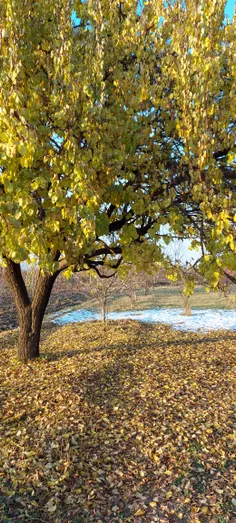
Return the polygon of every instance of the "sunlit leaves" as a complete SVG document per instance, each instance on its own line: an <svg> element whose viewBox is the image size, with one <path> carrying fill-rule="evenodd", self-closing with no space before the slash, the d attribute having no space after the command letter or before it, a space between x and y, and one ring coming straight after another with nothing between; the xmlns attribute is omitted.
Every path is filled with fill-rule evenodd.
<svg viewBox="0 0 236 523"><path fill-rule="evenodd" d="M167 243L175 234L189 238L203 250L222 260L222 267L227 264L229 252L235 254L235 206L233 180L235 164L233 120L235 112L235 38L234 23L224 23L224 1L166 2L162 0L151 0L144 3L134 0L119 3L115 0L87 1L60 0L56 2L26 0L2 0L1 7L0 87L0 216L0 253L22 261L34 254L42 268L51 270L53 253L60 252L69 267L81 256L92 256L93 251L103 246L103 235L111 246L123 249L125 258L144 267L149 260L162 259L161 246L153 247L159 241L162 225L168 225Z"/></svg>

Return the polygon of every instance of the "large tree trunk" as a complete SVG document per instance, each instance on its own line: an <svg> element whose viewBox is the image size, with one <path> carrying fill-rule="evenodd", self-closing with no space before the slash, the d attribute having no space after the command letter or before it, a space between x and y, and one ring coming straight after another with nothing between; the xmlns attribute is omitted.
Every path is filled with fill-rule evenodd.
<svg viewBox="0 0 236 523"><path fill-rule="evenodd" d="M22 275L20 265L15 263L10 260L7 260L7 264L6 273L13 295L18 315L19 323L19 337L18 354L19 360L25 363L39 356L39 350L40 336L43 319L53 286L58 273L51 275L43 275L39 271L39 274L33 299L31 302Z"/></svg>
<svg viewBox="0 0 236 523"><path fill-rule="evenodd" d="M18 356L19 360L26 363L28 360L33 359L39 356L40 329L41 326L38 326L38 328L33 330L32 319L32 305L30 305L19 312L18 311L19 323L19 333L18 352Z"/></svg>

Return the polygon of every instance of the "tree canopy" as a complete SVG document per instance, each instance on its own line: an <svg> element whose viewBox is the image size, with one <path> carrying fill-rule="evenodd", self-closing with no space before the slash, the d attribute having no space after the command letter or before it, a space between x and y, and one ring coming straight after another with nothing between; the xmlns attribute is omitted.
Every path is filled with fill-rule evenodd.
<svg viewBox="0 0 236 523"><path fill-rule="evenodd" d="M200 248L202 269L216 286L223 269L233 270L235 263L235 139L234 126L235 104L235 39L234 22L224 21L225 0L146 1L128 0L121 2L114 0L60 0L53 2L46 0L1 0L0 84L0 253L4 264L17 272L19 263L36 261L44 273L56 275L66 269L69 276L72 271L92 268L99 271L99 266L108 263L116 268L122 261L135 262L140 269L163 259L162 239L168 242L172 237L189 238L193 246Z"/></svg>
<svg viewBox="0 0 236 523"><path fill-rule="evenodd" d="M234 252L234 216L233 187L235 179L233 117L235 113L234 53L235 41L232 24L224 24L224 1L167 2L151 0L142 5L137 1L56 1L6 0L2 2L0 91L1 105L0 121L1 157L0 211L1 215L1 253L17 263L35 256L41 267L53 272L59 265L58 257L63 258L63 266L93 266L97 257L114 254L132 258L141 240L148 235L154 242L142 245L141 251L152 257L160 254L156 243L166 223L172 234L190 236L211 254L220 253L226 265Z"/></svg>

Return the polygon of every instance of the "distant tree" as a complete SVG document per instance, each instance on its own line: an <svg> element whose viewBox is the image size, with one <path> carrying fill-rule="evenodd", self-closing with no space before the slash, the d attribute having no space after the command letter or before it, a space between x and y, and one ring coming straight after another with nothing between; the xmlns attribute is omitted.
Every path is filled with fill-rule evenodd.
<svg viewBox="0 0 236 523"><path fill-rule="evenodd" d="M222 276L219 283L219 289L223 294L227 302L230 306L235 306L236 304L236 300L235 289L234 285L236 281L233 280L236 279L236 273L232 271L230 272L227 271L227 274Z"/></svg>
<svg viewBox="0 0 236 523"><path fill-rule="evenodd" d="M192 315L191 304L191 297L194 293L194 289L196 284L206 285L207 282L198 270L197 263L193 260L186 261L186 255L190 256L190 253L186 253L186 248L182 241L174 240L168 247L166 251L169 258L169 263L165 264L167 268L166 275L173 283L178 290L180 296L183 304L183 315L190 316Z"/></svg>
<svg viewBox="0 0 236 523"><path fill-rule="evenodd" d="M136 304L137 300L137 291L144 292L146 295L150 289L154 287L158 280L158 268L153 267L153 271L148 273L144 271L137 271L135 265L131 266L127 265L123 267L123 274L122 278L124 283L123 286L123 292L127 293L129 297L131 303L131 307L134 308Z"/></svg>
<svg viewBox="0 0 236 523"><path fill-rule="evenodd" d="M155 288L155 286L159 285L160 283L163 284L162 273L162 272L159 266L157 264L157 266L153 268L152 272L148 272L142 271L140 274L141 281L142 283L141 287L144 292L144 294L149 294L147 293L151 290ZM167 278L165 278L165 283L167 283Z"/></svg>
<svg viewBox="0 0 236 523"><path fill-rule="evenodd" d="M123 288L123 283L120 279L117 273L108 268L104 267L100 269L100 275L91 272L89 273L85 273L77 274L74 279L74 283L80 292L81 292L88 298L94 298L99 305L101 312L102 321L106 322L108 298L112 297Z"/></svg>
<svg viewBox="0 0 236 523"><path fill-rule="evenodd" d="M138 273L135 267L136 266L128 266L124 268L123 277L123 290L128 296L130 300L131 306L131 308L134 308L137 300L137 290L141 288L142 284L141 278L140 277L140 273Z"/></svg>

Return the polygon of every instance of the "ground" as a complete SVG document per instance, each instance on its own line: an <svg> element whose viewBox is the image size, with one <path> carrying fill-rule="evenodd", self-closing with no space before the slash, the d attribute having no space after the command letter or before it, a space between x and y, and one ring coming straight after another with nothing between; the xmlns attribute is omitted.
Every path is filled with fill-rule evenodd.
<svg viewBox="0 0 236 523"><path fill-rule="evenodd" d="M221 332L205 334L183 333L162 325L150 325L129 321L116 322L67 325L61 328L46 325L43 335L40 360L23 366L17 362L15 346L17 331L0 333L1 356L0 377L1 384L0 459L0 523L26 522L55 523L149 523L153 522L166 523L230 523L236 521L235 470L235 412L234 408L235 390L233 379L235 375L235 333Z"/></svg>

